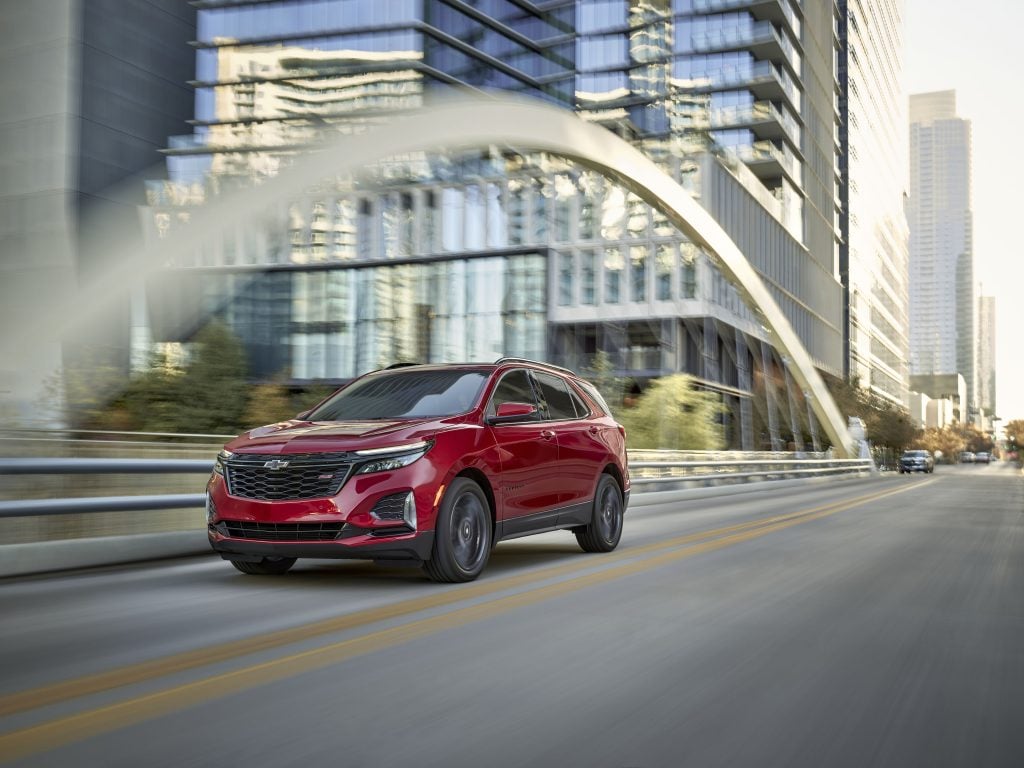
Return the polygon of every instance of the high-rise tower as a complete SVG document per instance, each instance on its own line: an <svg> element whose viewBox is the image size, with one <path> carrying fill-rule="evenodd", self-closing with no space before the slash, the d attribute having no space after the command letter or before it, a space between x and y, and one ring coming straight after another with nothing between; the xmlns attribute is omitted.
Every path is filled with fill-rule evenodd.
<svg viewBox="0 0 1024 768"><path fill-rule="evenodd" d="M911 373L920 375L960 373L967 384L967 406L961 418L966 421L972 420L978 397L976 323L976 293L972 236L971 187L971 122L957 115L955 90L911 95L910 100L910 196L907 208L910 233L910 329Z"/></svg>

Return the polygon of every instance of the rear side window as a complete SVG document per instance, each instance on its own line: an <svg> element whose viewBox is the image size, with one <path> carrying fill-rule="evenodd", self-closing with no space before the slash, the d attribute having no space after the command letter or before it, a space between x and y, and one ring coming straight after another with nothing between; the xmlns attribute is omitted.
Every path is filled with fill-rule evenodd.
<svg viewBox="0 0 1024 768"><path fill-rule="evenodd" d="M589 382L582 380L578 380L579 384L596 404L601 408L605 415L612 415L612 412L607 403L594 385Z"/></svg>
<svg viewBox="0 0 1024 768"><path fill-rule="evenodd" d="M549 419L556 420L576 419L585 413L585 409L572 394L563 380L556 376L544 373L534 372L534 376L540 387L542 397L546 402Z"/></svg>
<svg viewBox="0 0 1024 768"><path fill-rule="evenodd" d="M487 412L492 415L496 412L498 405L509 402L522 403L537 406L532 386L527 373L524 369L515 369L505 374L501 379L492 395L490 404Z"/></svg>

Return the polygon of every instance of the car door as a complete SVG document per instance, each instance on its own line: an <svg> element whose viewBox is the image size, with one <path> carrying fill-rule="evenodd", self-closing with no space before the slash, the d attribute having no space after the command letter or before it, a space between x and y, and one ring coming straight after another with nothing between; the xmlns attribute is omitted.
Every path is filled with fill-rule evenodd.
<svg viewBox="0 0 1024 768"><path fill-rule="evenodd" d="M540 406L527 370L516 368L504 373L492 393L484 417L493 417L499 404L513 402L530 404L538 409L535 415L519 422L488 425L498 450L501 468L498 483L502 529L500 536L506 537L553 525L559 498L559 484L557 480L558 447L554 432L542 418Z"/></svg>
<svg viewBox="0 0 1024 768"><path fill-rule="evenodd" d="M567 518L562 523L575 521L567 519L575 515L584 523L590 519L591 505L598 477L605 463L608 448L600 439L600 428L587 418L589 410L562 377L550 373L534 371L534 376L550 427L555 432L558 451L559 504Z"/></svg>

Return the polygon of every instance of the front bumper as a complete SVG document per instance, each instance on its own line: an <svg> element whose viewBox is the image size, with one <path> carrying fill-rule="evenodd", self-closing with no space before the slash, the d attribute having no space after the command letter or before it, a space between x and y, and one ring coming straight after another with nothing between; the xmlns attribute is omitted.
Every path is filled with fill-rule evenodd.
<svg viewBox="0 0 1024 768"><path fill-rule="evenodd" d="M320 542L275 542L225 537L218 532L215 526L209 526L208 535L212 548L226 560L256 560L269 557L425 561L430 558L434 535L434 531L425 531L390 537L383 541L378 537L362 536L344 541Z"/></svg>

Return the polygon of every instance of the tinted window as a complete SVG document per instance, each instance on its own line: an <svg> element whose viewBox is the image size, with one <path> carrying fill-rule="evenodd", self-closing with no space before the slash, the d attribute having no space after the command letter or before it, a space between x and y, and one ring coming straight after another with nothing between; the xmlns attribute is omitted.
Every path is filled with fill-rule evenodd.
<svg viewBox="0 0 1024 768"><path fill-rule="evenodd" d="M534 375L540 386L542 396L546 402L549 418L556 420L573 419L577 418L577 413L572 399L566 385L562 379L550 374L534 372Z"/></svg>
<svg viewBox="0 0 1024 768"><path fill-rule="evenodd" d="M463 413L472 409L488 376L486 371L453 371L410 371L375 374L359 380L340 391L310 414L309 421L337 421L447 416Z"/></svg>
<svg viewBox="0 0 1024 768"><path fill-rule="evenodd" d="M606 415L611 415L611 410L598 390L591 383L584 381L580 381L579 383L592 400L599 406Z"/></svg>
<svg viewBox="0 0 1024 768"><path fill-rule="evenodd" d="M526 371L522 369L516 369L504 375L495 390L488 410L489 414L495 414L498 405L509 402L524 403L536 406L533 389Z"/></svg>

